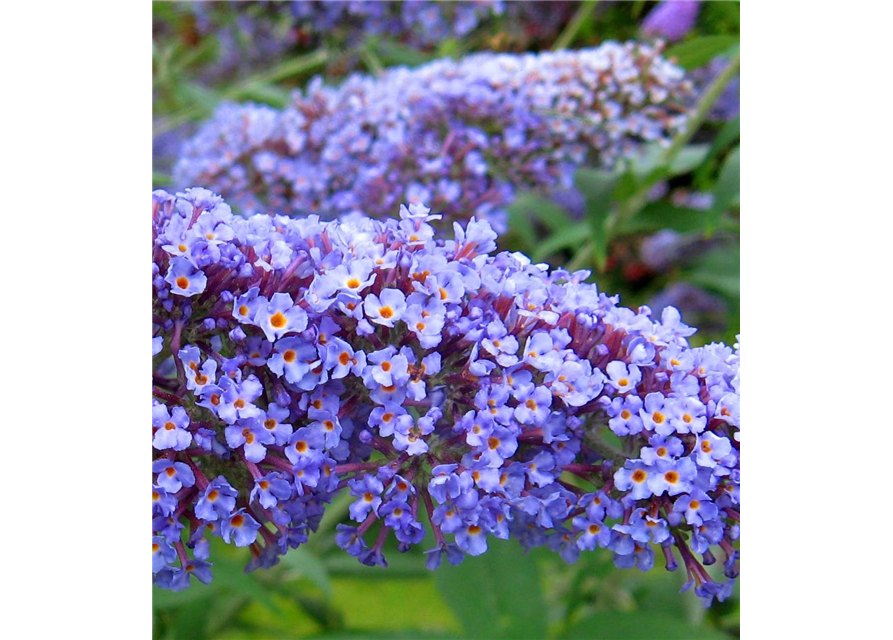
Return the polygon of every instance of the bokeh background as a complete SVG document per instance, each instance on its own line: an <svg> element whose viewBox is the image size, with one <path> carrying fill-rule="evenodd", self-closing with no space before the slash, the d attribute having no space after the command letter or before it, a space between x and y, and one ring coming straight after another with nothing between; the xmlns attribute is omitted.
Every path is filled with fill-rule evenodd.
<svg viewBox="0 0 893 640"><path fill-rule="evenodd" d="M676 19L655 20L656 2L478 2L153 2L153 186L170 190L194 185L175 183L172 170L186 140L225 102L251 102L281 108L316 75L335 86L353 72L378 75L391 66L415 67L440 58L459 58L474 51L529 52L596 46L607 41L662 40L666 55L685 69L695 89L691 108L703 115L667 159L666 148L644 148L640 159L611 168L583 167L576 173L574 195L560 198L536 192L520 192L510 209L508 232L499 239L500 249L522 251L538 261L589 269L603 292L618 294L625 306L649 305L657 315L666 305L679 308L686 323L699 328L691 343L734 342L740 329L739 243L739 82L737 74L740 11L738 2L663 3L676 5ZM244 574L248 551L221 544L213 550L215 581L177 593L154 590L153 617L155 638L514 638L719 639L739 636L739 594L706 610L691 592L680 594L684 572L615 570L609 552L586 552L571 566L547 548L524 554L516 542L493 540L490 552L429 573L420 552L390 553L388 569L363 566L334 545L334 527L347 518L349 495L329 507L318 533L271 570Z"/></svg>

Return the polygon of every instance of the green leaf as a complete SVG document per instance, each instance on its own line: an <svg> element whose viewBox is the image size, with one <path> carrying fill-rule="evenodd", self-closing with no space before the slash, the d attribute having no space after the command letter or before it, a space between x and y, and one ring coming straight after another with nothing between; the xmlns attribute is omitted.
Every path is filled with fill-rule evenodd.
<svg viewBox="0 0 893 640"><path fill-rule="evenodd" d="M213 110L220 100L218 94L213 90L196 83L190 82L178 85L176 93L179 99L188 104L197 106L208 111Z"/></svg>
<svg viewBox="0 0 893 640"><path fill-rule="evenodd" d="M152 181L153 189L168 187L171 183L171 177L164 173L156 171L152 171Z"/></svg>
<svg viewBox="0 0 893 640"><path fill-rule="evenodd" d="M726 151L729 146L738 142L740 138L740 115L725 123L717 134L707 157L699 168L695 176L694 183L699 189L715 171L715 165L717 161Z"/></svg>
<svg viewBox="0 0 893 640"><path fill-rule="evenodd" d="M726 53L739 43L739 36L729 35L708 35L689 40L668 48L663 55L667 58L675 58L678 65L688 70L702 66L718 55Z"/></svg>
<svg viewBox="0 0 893 640"><path fill-rule="evenodd" d="M718 247L708 252L693 266L686 279L692 283L727 296L733 300L740 299L740 250L738 246Z"/></svg>
<svg viewBox="0 0 893 640"><path fill-rule="evenodd" d="M554 201L531 192L526 192L520 194L508 208L509 216L515 216L514 222L521 226L526 227L525 231L533 232L529 221L532 219L556 231L573 223L566 211ZM514 230L519 230L517 225Z"/></svg>
<svg viewBox="0 0 893 640"><path fill-rule="evenodd" d="M523 195L510 205L507 209L509 225L506 236L510 236L517 240L518 249L528 254L532 253L538 241L533 224L531 224L531 210L526 207L524 203L519 203Z"/></svg>
<svg viewBox="0 0 893 640"><path fill-rule="evenodd" d="M683 147L671 162L669 168L669 176L683 175L692 171L706 160L711 150L711 145L707 144L696 144Z"/></svg>
<svg viewBox="0 0 893 640"><path fill-rule="evenodd" d="M583 221L564 228L546 238L538 244L533 252L532 259L535 262L539 262L559 251L568 247L573 247L578 246L590 240L592 235L592 231L590 226L587 222Z"/></svg>
<svg viewBox="0 0 893 640"><path fill-rule="evenodd" d="M452 57L454 58L461 54L462 44L458 39L448 37L443 39L438 46L436 57L439 58Z"/></svg>
<svg viewBox="0 0 893 640"><path fill-rule="evenodd" d="M213 582L209 585L205 585L195 584L189 589L179 592L175 592L153 586L152 593L152 601L153 609L159 610L179 608L188 605L194 605L199 601L214 597L218 590L217 583Z"/></svg>
<svg viewBox="0 0 893 640"><path fill-rule="evenodd" d="M615 189L619 180L619 174L595 169L582 168L575 171L574 178L575 185L585 199L587 208L587 215L594 214L596 218L604 218L606 212L610 210Z"/></svg>
<svg viewBox="0 0 893 640"><path fill-rule="evenodd" d="M594 259L599 270L604 270L607 260L608 246L611 239L608 224L618 186L625 178L629 179L632 174L621 174L584 168L577 171L574 176L574 181L578 189L584 197L586 204L586 214L590 222Z"/></svg>
<svg viewBox="0 0 893 640"><path fill-rule="evenodd" d="M302 546L290 551L282 557L281 563L287 570L285 579L302 578L306 579L318 587L329 598L332 594L332 586L328 571L322 561L305 546Z"/></svg>
<svg viewBox="0 0 893 640"><path fill-rule="evenodd" d="M212 612L213 598L206 597L197 602L192 606L180 608L171 626L172 637L176 640L202 640L208 636L208 624Z"/></svg>
<svg viewBox="0 0 893 640"><path fill-rule="evenodd" d="M260 603L280 614L281 608L273 599L270 591L261 584L254 573L244 573L245 558L234 559L219 551L215 556L212 568L214 579L212 585L217 585L222 591L226 590L234 594L243 596ZM190 589L200 589L205 585L193 584Z"/></svg>
<svg viewBox="0 0 893 640"><path fill-rule="evenodd" d="M290 92L277 85L258 83L244 86L235 91L232 98L241 101L250 101L269 105L276 108L281 109L285 108L290 102Z"/></svg>
<svg viewBox="0 0 893 640"><path fill-rule="evenodd" d="M702 232L706 229L710 221L710 215L705 211L675 206L668 201L656 201L645 206L629 219L622 223L617 233L624 234L635 234L653 232L667 228L681 233Z"/></svg>
<svg viewBox="0 0 893 640"><path fill-rule="evenodd" d="M406 46L391 40L383 39L369 43L370 49L388 66L400 65L410 67L414 67L419 66L428 62L433 58L412 48Z"/></svg>
<svg viewBox="0 0 893 640"><path fill-rule="evenodd" d="M666 158L666 148L655 143L647 146L632 162L631 172L640 179L647 179L654 183L658 180L688 173L705 161L711 151L711 145L706 143L689 145L682 148L668 164Z"/></svg>
<svg viewBox="0 0 893 640"><path fill-rule="evenodd" d="M531 639L540 640L546 637L547 611L542 592L537 563L526 557L517 542L500 540L489 537L489 550L481 556L467 557L460 566L442 565L435 573L435 581L441 593L460 621L467 637L492 640L503 638L517 640Z"/></svg>
<svg viewBox="0 0 893 640"><path fill-rule="evenodd" d="M710 211L710 225L707 232L712 232L718 225L724 213L737 204L740 196L740 147L736 148L730 152L725 161L713 189L714 201Z"/></svg>
<svg viewBox="0 0 893 640"><path fill-rule="evenodd" d="M656 171L646 180L640 180L633 171L627 171L619 175L617 185L613 193L613 201L620 203L624 203L637 196L641 189L645 188L649 188L660 179L666 177L667 170L663 166Z"/></svg>
<svg viewBox="0 0 893 640"><path fill-rule="evenodd" d="M562 636L562 640L639 640L657 638L664 640L728 640L728 636L716 630L692 625L670 614L654 612L643 613L637 612L603 611L594 614L578 622Z"/></svg>

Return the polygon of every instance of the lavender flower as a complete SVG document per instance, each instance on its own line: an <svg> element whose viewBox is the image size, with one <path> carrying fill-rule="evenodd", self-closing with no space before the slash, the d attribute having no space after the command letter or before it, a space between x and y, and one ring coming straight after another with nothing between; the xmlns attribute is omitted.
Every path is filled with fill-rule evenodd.
<svg viewBox="0 0 893 640"><path fill-rule="evenodd" d="M674 0L670 1L664 0L657 5L646 17L641 26L642 33L648 36L660 37L670 41L679 41L693 28L699 9L699 2L692 0Z"/></svg>
<svg viewBox="0 0 893 640"><path fill-rule="evenodd" d="M375 217L390 216L402 202L426 201L450 219L485 218L498 229L505 228L505 209L519 190L564 191L571 187L574 170L584 162L608 165L635 152L642 142L667 140L684 125L689 85L679 68L663 60L656 46L631 42L625 44L607 43L595 49L520 55L477 54L459 61L441 60L413 70L395 67L380 78L354 75L338 88L326 87L318 77L302 92L295 92L291 106L282 111L254 105L223 105L186 145L175 169L175 181L181 185L204 184L227 194L230 201L247 213L269 210L279 212L297 211L329 217L358 212Z"/></svg>
<svg viewBox="0 0 893 640"><path fill-rule="evenodd" d="M326 505L341 491L351 495L350 523L337 526L336 544L365 564L387 566L383 545L392 534L403 551L423 541L428 520L436 545L427 551L429 567L488 552L490 538L514 538L527 547L547 545L570 563L594 548L609 548L618 567L652 568L659 544L669 570L681 564L704 601L727 597L731 584L716 584L703 568L721 552L729 579L738 574L737 540L740 522L739 351L718 343L690 349L687 339L693 332L670 307L657 320L646 306L633 312L583 281L589 273L548 269L517 253L495 253L497 235L488 223L474 218L445 238L431 225L438 219L421 205L400 208L400 220L353 216L326 223L317 217L235 216L221 199L203 188L176 194L153 192L154 335L162 341L153 376L153 568L155 585L172 589L187 588L191 576L208 583L214 570L206 539L210 533L253 552L249 568L273 566L281 554L305 542L318 527ZM160 276L185 259L206 284L196 293ZM601 438L610 429L623 441L623 453ZM574 475L597 489L589 493L564 479ZM436 339L408 323L436 325ZM214 237L192 237L195 228L215 230ZM290 259L279 262L272 255L284 246Z"/></svg>
<svg viewBox="0 0 893 640"><path fill-rule="evenodd" d="M386 35L412 47L421 48L429 47L448 37L461 38L472 32L484 21L493 16L502 15L505 3L500 0L477 0L466 2L441 2L410 0L404 2L332 1L312 1L291 2L293 14L299 23L307 32L318 36L334 30L347 31L347 42L371 35Z"/></svg>

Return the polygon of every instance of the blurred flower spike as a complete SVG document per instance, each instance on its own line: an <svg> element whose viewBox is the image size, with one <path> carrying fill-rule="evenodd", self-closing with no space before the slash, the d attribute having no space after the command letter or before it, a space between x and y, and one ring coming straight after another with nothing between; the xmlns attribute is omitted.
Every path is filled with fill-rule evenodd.
<svg viewBox="0 0 893 640"><path fill-rule="evenodd" d="M199 184L224 194L241 213L298 211L327 218L358 212L371 217L391 217L402 203L425 203L443 214L446 221L486 220L498 231L506 229L506 208L521 190L535 189L550 194L572 188L574 171L585 162L608 167L636 152L647 142L666 143L684 127L694 93L682 69L662 58L658 44L607 42L597 48L518 55L481 53L458 60L442 59L415 69L392 68L379 77L354 74L338 87L326 86L318 77L304 90L293 93L291 104L282 111L267 106L226 104L185 144L174 171L174 182L184 187Z"/></svg>

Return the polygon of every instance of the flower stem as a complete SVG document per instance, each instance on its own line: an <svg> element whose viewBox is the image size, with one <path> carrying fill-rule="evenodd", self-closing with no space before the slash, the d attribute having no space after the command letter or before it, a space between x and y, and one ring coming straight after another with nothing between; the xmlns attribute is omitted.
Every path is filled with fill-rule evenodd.
<svg viewBox="0 0 893 640"><path fill-rule="evenodd" d="M597 0L588 0L582 3L568 25L562 32L556 40L552 48L554 50L566 49L572 44L584 22L594 10L598 4Z"/></svg>

